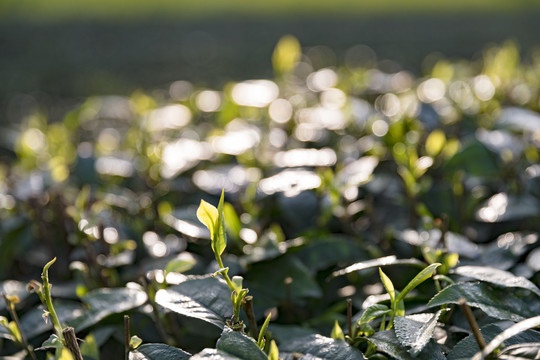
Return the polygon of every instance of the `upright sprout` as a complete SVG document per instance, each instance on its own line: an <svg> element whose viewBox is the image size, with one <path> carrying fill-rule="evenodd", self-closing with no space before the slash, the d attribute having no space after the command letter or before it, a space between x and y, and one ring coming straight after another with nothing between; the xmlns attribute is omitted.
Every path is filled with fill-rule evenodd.
<svg viewBox="0 0 540 360"><path fill-rule="evenodd" d="M224 202L224 191L222 191L219 203L217 208L202 199L197 212L197 218L207 227L210 232L211 240L211 246L220 269L215 274L221 274L231 291L231 300L233 304L233 319L231 327L237 330L243 330L243 323L239 320L241 306L248 291L242 287L243 278L239 276L234 276L232 281L228 274L228 268L224 266L221 256L225 249L227 241L225 229L225 223L223 210Z"/></svg>

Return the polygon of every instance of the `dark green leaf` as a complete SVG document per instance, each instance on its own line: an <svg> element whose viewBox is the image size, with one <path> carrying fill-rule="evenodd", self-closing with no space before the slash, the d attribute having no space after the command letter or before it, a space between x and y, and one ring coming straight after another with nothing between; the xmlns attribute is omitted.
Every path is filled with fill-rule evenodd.
<svg viewBox="0 0 540 360"><path fill-rule="evenodd" d="M465 298L469 306L480 309L490 316L499 319L505 320L520 321L526 318L535 316L539 307L538 303L527 302L527 301L510 292L500 289L493 288L487 284L476 282L474 283L460 283L451 285L447 287L434 296L427 305L429 307L440 306L450 304L458 304L460 298Z"/></svg>
<svg viewBox="0 0 540 360"><path fill-rule="evenodd" d="M279 343L280 352L296 352L308 355L308 354L326 360L357 360L366 359L360 351L348 345L345 341L333 339L316 334L298 338L291 341Z"/></svg>
<svg viewBox="0 0 540 360"><path fill-rule="evenodd" d="M192 355L182 350L165 344L155 343L149 343L141 346L136 350L130 352L129 357L130 360L181 360L188 359Z"/></svg>
<svg viewBox="0 0 540 360"><path fill-rule="evenodd" d="M417 314L404 317L395 317L394 322L395 332L398 339L403 346L408 349L409 353L415 358L424 348L432 337L439 317L443 310L439 310L436 314Z"/></svg>
<svg viewBox="0 0 540 360"><path fill-rule="evenodd" d="M332 235L322 238L314 238L309 240L308 244L298 251L297 255L304 264L310 269L317 271L325 269L340 263L345 263L349 261L356 261L365 258L365 253L357 241L341 236Z"/></svg>
<svg viewBox="0 0 540 360"><path fill-rule="evenodd" d="M267 360L266 354L262 351L254 340L238 331L234 331L228 327L225 327L221 336L217 343L216 348L226 353L237 357L244 360Z"/></svg>
<svg viewBox="0 0 540 360"><path fill-rule="evenodd" d="M224 327L224 319L232 314L232 306L230 298L230 291L227 285L217 277L207 276L205 277L189 277L186 281L167 289L163 289L158 291L155 298L156 303L170 310L185 316L196 318L210 323L220 328Z"/></svg>
<svg viewBox="0 0 540 360"><path fill-rule="evenodd" d="M430 340L423 350L415 356L411 355L403 346L396 336L394 330L388 330L386 331L378 332L368 338L367 339L372 343L381 351L399 360L446 360L438 344L434 340Z"/></svg>
<svg viewBox="0 0 540 360"><path fill-rule="evenodd" d="M462 340L452 348L452 350L448 355L448 360L470 359L480 350L473 335L471 334ZM512 345L524 343L531 343L540 342L540 333L532 330L527 330L505 341L505 345ZM506 327L501 324L491 324L479 329L485 341L489 343L491 341L507 327Z"/></svg>
<svg viewBox="0 0 540 360"><path fill-rule="evenodd" d="M294 256L287 254L272 260L254 264L246 276L246 283L257 303L266 300L270 302L283 300L286 295L286 288L285 281L288 277L293 281L290 285L291 298L296 299L307 297L317 298L322 296L322 292L318 284L314 279L311 271L299 260Z"/></svg>
<svg viewBox="0 0 540 360"><path fill-rule="evenodd" d="M92 291L83 297L82 301L88 305L88 310L83 313L83 315L67 323L74 327L77 332L87 328L97 323L109 315L121 313L143 305L147 300L147 296L145 292L139 289L127 288L103 288Z"/></svg>
<svg viewBox="0 0 540 360"><path fill-rule="evenodd" d="M529 280L521 276L516 276L510 272L485 266L461 266L454 269L454 272L459 275L494 284L505 288L510 287L510 288L514 287L523 288L531 291L540 296L540 289Z"/></svg>
<svg viewBox="0 0 540 360"><path fill-rule="evenodd" d="M499 167L497 163L497 156L484 145L478 141L474 141L468 144L467 144L446 163L445 166L449 171L464 171L468 174L473 176L494 177L499 174Z"/></svg>

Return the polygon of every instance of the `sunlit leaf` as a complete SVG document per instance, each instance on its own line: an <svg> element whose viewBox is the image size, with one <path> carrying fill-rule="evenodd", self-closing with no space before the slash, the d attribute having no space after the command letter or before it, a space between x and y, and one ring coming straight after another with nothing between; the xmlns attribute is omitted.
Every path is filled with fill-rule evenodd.
<svg viewBox="0 0 540 360"><path fill-rule="evenodd" d="M529 359L531 360L535 360L540 358L540 343L530 343L528 344L519 344L508 346L501 351L498 355L498 359L509 360L525 360Z"/></svg>
<svg viewBox="0 0 540 360"><path fill-rule="evenodd" d="M367 338L372 343L377 346L378 350L383 352L398 360L444 360L446 359L439 346L435 341L431 340L428 343L419 353L414 356L407 351L403 346L396 336L394 330L388 330L386 331L378 332Z"/></svg>
<svg viewBox="0 0 540 360"><path fill-rule="evenodd" d="M511 338L524 331L540 326L540 316L536 316L522 321L518 323L513 325L499 334L492 340L490 341L484 349L476 354L471 360L480 360L484 359L495 351L500 346L507 340Z"/></svg>
<svg viewBox="0 0 540 360"><path fill-rule="evenodd" d="M270 345L269 353L268 356L268 360L279 360L279 350L274 340L271 340Z"/></svg>
<svg viewBox="0 0 540 360"><path fill-rule="evenodd" d="M186 281L166 289L159 290L156 294L155 300L157 304L182 315L202 320L221 328L225 326L225 318L232 314L232 306L230 298L230 291L227 285L217 277L191 277Z"/></svg>
<svg viewBox="0 0 540 360"><path fill-rule="evenodd" d="M132 336L129 342L129 345L131 349L137 349L142 343L142 338L141 340L138 336L134 335L135 336Z"/></svg>
<svg viewBox="0 0 540 360"><path fill-rule="evenodd" d="M84 359L93 360L99 360L100 358L99 347L93 334L90 334L85 337L83 342L81 342L80 346L80 350L82 355Z"/></svg>
<svg viewBox="0 0 540 360"><path fill-rule="evenodd" d="M272 57L272 63L276 74L283 74L292 70L295 65L299 60L301 55L301 49L300 44L294 36L290 35L286 35L280 39L275 48Z"/></svg>
<svg viewBox="0 0 540 360"><path fill-rule="evenodd" d="M206 360L204 359L213 360L246 360L230 354L222 350L206 348L207 349L205 349L189 358L191 360Z"/></svg>
<svg viewBox="0 0 540 360"><path fill-rule="evenodd" d="M197 210L197 218L207 227L211 234L212 240L214 240L218 217L218 212L217 208L205 201L201 200L199 208Z"/></svg>
<svg viewBox="0 0 540 360"><path fill-rule="evenodd" d="M498 319L505 320L520 321L535 316L540 310L540 304L517 296L515 293L509 292L505 289L496 289L484 283L457 283L447 287L434 296L426 306L431 307L452 304L458 304L460 299L465 298L469 306L480 309L490 316Z"/></svg>
<svg viewBox="0 0 540 360"><path fill-rule="evenodd" d="M129 352L129 360L185 360L190 359L191 354L188 353L180 349L164 344L156 343L148 343L150 344L145 344L139 347L134 351Z"/></svg>
<svg viewBox="0 0 540 360"><path fill-rule="evenodd" d="M222 191L218 206L218 217L216 221L216 227L215 231L216 233L215 237L212 242L212 247L214 251L217 255L221 255L225 249L227 243L225 223L225 219L223 210L224 204L224 192Z"/></svg>
<svg viewBox="0 0 540 360"><path fill-rule="evenodd" d="M463 276L490 283L505 288L521 288L526 289L540 296L540 289L533 283L529 280L521 276L516 276L510 272L485 266L461 266L454 269L454 273Z"/></svg>
<svg viewBox="0 0 540 360"><path fill-rule="evenodd" d="M438 263L430 265L418 273L406 286L399 294L396 299L396 303L398 303L404 299L407 294L419 285L426 280L431 277L431 276L435 271L437 267L442 265Z"/></svg>
<svg viewBox="0 0 540 360"><path fill-rule="evenodd" d="M333 339L316 334L294 339L288 342L280 343L280 351L287 352L296 352L308 355L308 354L324 360L361 360L366 359L362 353L357 349L348 345L345 341Z"/></svg>
<svg viewBox="0 0 540 360"><path fill-rule="evenodd" d="M332 273L331 277L336 277L348 274L349 273L366 269L383 266L398 265L410 265L423 268L425 265L425 263L417 259L412 258L410 259L397 259L397 257L393 255L388 256L376 259L359 262L355 264L349 266L341 270L336 271Z"/></svg>
<svg viewBox="0 0 540 360"><path fill-rule="evenodd" d="M70 351L66 348L63 348L61 351L60 358L59 356L58 360L74 360L73 356Z"/></svg>
<svg viewBox="0 0 540 360"><path fill-rule="evenodd" d="M345 337L342 329L339 324L337 320L336 320L330 336L333 339L338 339L345 340Z"/></svg>
<svg viewBox="0 0 540 360"><path fill-rule="evenodd" d="M411 355L416 356L422 351L432 337L442 310L440 310L434 314L417 314L404 317L401 316L394 319L395 334L402 345L408 350Z"/></svg>
<svg viewBox="0 0 540 360"><path fill-rule="evenodd" d="M389 309L386 305L380 304L374 304L365 309L365 310L362 315L358 321L359 323L364 324L362 323L367 323L376 318L382 316L387 315L391 313L391 309Z"/></svg>
<svg viewBox="0 0 540 360"><path fill-rule="evenodd" d="M426 140L425 144L426 152L429 156L434 157L440 153L444 147L446 142L446 137L444 132L440 129L436 129L430 133Z"/></svg>
<svg viewBox="0 0 540 360"><path fill-rule="evenodd" d="M382 270L383 269L379 268L379 272L381 280L386 290L390 297L392 307L395 302L396 298L395 297L395 290L392 282L388 277Z"/></svg>
<svg viewBox="0 0 540 360"><path fill-rule="evenodd" d="M471 334L462 340L454 346L448 355L448 360L470 359L480 350L473 334ZM532 330L526 330L505 341L505 345L512 345L528 343L536 343L540 342L540 333ZM494 338L511 325L506 324L489 324L479 329L485 341L488 343L494 339Z"/></svg>
<svg viewBox="0 0 540 360"><path fill-rule="evenodd" d="M182 273L191 269L195 264L196 263L194 259L189 260L181 259L173 259L167 264L166 268L166 272L173 272Z"/></svg>
<svg viewBox="0 0 540 360"><path fill-rule="evenodd" d="M266 360L268 359L266 355L252 338L247 336L240 332L232 330L228 327L225 327L221 336L216 344L216 348L229 354L245 360Z"/></svg>

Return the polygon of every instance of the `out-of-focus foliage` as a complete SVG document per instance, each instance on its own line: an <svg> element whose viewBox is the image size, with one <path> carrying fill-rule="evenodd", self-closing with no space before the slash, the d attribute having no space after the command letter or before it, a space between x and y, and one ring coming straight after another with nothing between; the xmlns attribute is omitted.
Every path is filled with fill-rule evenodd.
<svg viewBox="0 0 540 360"><path fill-rule="evenodd" d="M295 352L312 359L415 358L470 358L479 352L456 305L464 297L475 313L488 341L506 329L520 333L502 354L532 351L540 336L527 321L538 313L540 182L539 152L540 146L540 57L522 61L514 43L487 50L482 62L438 60L422 78L405 71L389 72L374 62L368 62L359 47L345 66L318 64L316 52L302 54L295 38L280 40L272 58L277 77L228 83L221 89L200 88L183 80L172 83L167 91L89 98L58 120L37 112L25 119L14 144L0 138L2 147L14 153L0 167L0 292L17 296L20 330L9 316L7 305L0 299L2 356L22 351L21 329L35 349L48 339L52 326L42 322L37 297L24 291L26 281L38 277L44 264L54 256L58 260L49 272L59 322L74 327L79 337L89 339L88 356L110 359L123 356L121 314L130 313L133 332L146 343L130 353L133 358L169 356L228 359L264 358L270 349L271 358L293 358ZM255 321L260 324L271 314L266 341L227 328L240 289L253 299ZM209 231L223 215L229 242L217 241ZM225 202L201 224L197 206L213 209L224 189ZM227 273L234 279L228 287L210 274ZM346 315L347 299L351 298L351 329ZM248 318L241 321L253 332Z"/></svg>

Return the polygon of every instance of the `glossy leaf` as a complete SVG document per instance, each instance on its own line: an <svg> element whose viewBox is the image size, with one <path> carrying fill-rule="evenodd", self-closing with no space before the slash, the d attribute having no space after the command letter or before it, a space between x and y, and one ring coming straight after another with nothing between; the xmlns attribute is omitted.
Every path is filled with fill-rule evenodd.
<svg viewBox="0 0 540 360"><path fill-rule="evenodd" d="M222 191L218 206L218 217L216 223L215 233L215 237L212 242L212 247L214 251L217 255L221 255L224 251L226 247L227 241L226 235L225 220L223 209L224 205L224 192Z"/></svg>
<svg viewBox="0 0 540 360"><path fill-rule="evenodd" d="M280 75L291 71L294 67L297 61L299 61L301 56L301 47L299 42L295 37L290 35L286 35L280 39L275 48L272 57L272 64L275 72Z"/></svg>
<svg viewBox="0 0 540 360"><path fill-rule="evenodd" d="M220 350L207 348L196 354L191 357L190 360L202 360L206 359L213 360L246 360L241 358L240 358Z"/></svg>
<svg viewBox="0 0 540 360"><path fill-rule="evenodd" d="M373 304L366 309L358 321L360 323L367 323L376 318L381 316L390 314L391 310L386 305L380 304Z"/></svg>
<svg viewBox="0 0 540 360"><path fill-rule="evenodd" d="M394 307L396 293L392 282L388 277L382 270L383 269L379 268L379 272L381 280L382 283L390 297L392 307Z"/></svg>
<svg viewBox="0 0 540 360"><path fill-rule="evenodd" d="M365 359L364 355L357 349L348 345L345 341L333 339L316 334L302 337L286 342L280 343L279 346L280 351L287 352L296 352L307 355L308 354L324 360L360 360Z"/></svg>
<svg viewBox="0 0 540 360"><path fill-rule="evenodd" d="M222 334L217 343L216 348L229 354L245 360L267 360L266 354L262 351L254 340L240 332L232 330L228 327L225 327Z"/></svg>
<svg viewBox="0 0 540 360"><path fill-rule="evenodd" d="M430 277L435 271L437 267L442 266L439 262L428 266L417 274L406 286L399 294L396 299L396 303L403 301L406 295L415 288Z"/></svg>
<svg viewBox="0 0 540 360"><path fill-rule="evenodd" d="M182 350L165 344L157 343L151 343L142 345L135 350L130 352L129 356L129 360L179 360L190 359L191 354L188 353Z"/></svg>
<svg viewBox="0 0 540 360"><path fill-rule="evenodd" d="M386 331L378 332L368 338L370 342L377 346L377 349L399 360L446 360L438 344L434 341L430 340L423 350L414 356L407 351L396 336L394 330L388 330Z"/></svg>
<svg viewBox="0 0 540 360"><path fill-rule="evenodd" d="M446 142L446 137L444 132L440 129L436 129L430 133L426 140L425 144L426 152L429 156L434 157L438 155L443 149Z"/></svg>
<svg viewBox="0 0 540 360"><path fill-rule="evenodd" d="M498 355L498 359L509 360L525 360L529 359L532 360L536 360L540 358L540 343L530 343L528 344L520 344L508 346L501 351Z"/></svg>
<svg viewBox="0 0 540 360"><path fill-rule="evenodd" d="M221 328L225 325L225 318L232 314L232 306L230 298L230 291L227 285L217 277L205 276L207 277L189 277L188 280L179 284L166 289L159 290L156 294L155 300L157 304L182 315L202 320Z"/></svg>
<svg viewBox="0 0 540 360"><path fill-rule="evenodd" d="M426 306L431 307L452 304L458 304L461 298L466 299L469 306L481 309L488 315L495 318L505 320L520 321L527 318L535 316L540 306L538 303L527 301L508 291L499 289L495 289L484 283L459 283L448 286L433 297Z"/></svg>
<svg viewBox="0 0 540 360"><path fill-rule="evenodd" d="M533 283L529 280L521 276L516 276L510 272L485 266L461 266L454 269L454 273L459 275L494 284L504 288L512 288L514 287L526 289L540 296L540 289Z"/></svg>
<svg viewBox="0 0 540 360"><path fill-rule="evenodd" d="M100 288L85 295L81 300L88 305L88 309L81 316L67 323L74 328L77 332L87 328L97 323L109 315L122 313L140 306L144 304L147 300L147 296L145 292L141 290L130 288Z"/></svg>
<svg viewBox="0 0 540 360"><path fill-rule="evenodd" d="M341 270L333 272L331 276L334 277L345 275L352 272L373 268L377 267L395 265L408 265L424 267L426 265L421 261L413 258L409 259L397 259L397 257L393 255L385 257L359 262L349 266Z"/></svg>
<svg viewBox="0 0 540 360"><path fill-rule="evenodd" d="M404 317L395 317L394 322L395 334L400 342L408 351L414 357L418 355L424 348L432 337L442 310L440 310L434 314L417 314Z"/></svg>
<svg viewBox="0 0 540 360"><path fill-rule="evenodd" d="M269 350L268 360L279 360L279 350L274 340L271 340Z"/></svg>
<svg viewBox="0 0 540 360"><path fill-rule="evenodd" d="M524 331L540 326L540 316L536 316L522 321L513 325L499 334L492 340L488 344L482 351L477 353L471 360L481 360L492 353L507 340Z"/></svg>
<svg viewBox="0 0 540 360"><path fill-rule="evenodd" d="M218 217L218 209L212 205L205 201L201 199L200 205L197 210L197 217L201 223L203 223L208 229L210 233L212 240L214 240L216 232L217 223Z"/></svg>
<svg viewBox="0 0 540 360"><path fill-rule="evenodd" d="M448 360L470 359L480 350L474 337L472 334L462 340L454 346L448 355ZM540 333L532 330L526 330L505 341L505 345L511 345L540 342ZM510 325L503 324L490 324L481 328L480 331L485 341L488 343Z"/></svg>

